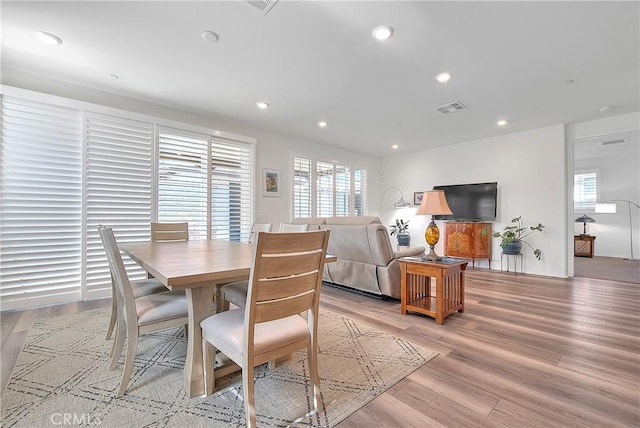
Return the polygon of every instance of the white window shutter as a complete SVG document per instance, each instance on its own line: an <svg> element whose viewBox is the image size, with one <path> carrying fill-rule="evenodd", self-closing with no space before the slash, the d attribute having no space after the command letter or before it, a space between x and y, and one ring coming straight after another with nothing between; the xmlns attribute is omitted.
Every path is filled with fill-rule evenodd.
<svg viewBox="0 0 640 428"><path fill-rule="evenodd" d="M160 128L158 134L159 153L158 158L158 222L177 222L188 221L190 239L207 239L208 201L207 197L208 177L207 173L209 137L205 135L167 128Z"/></svg>
<svg viewBox="0 0 640 428"><path fill-rule="evenodd" d="M88 112L86 124L87 133L86 146L86 286L87 298L110 295L111 286L109 268L104 249L97 230L99 224L113 228L118 243L149 240L151 213L151 206L153 124ZM144 278L146 274L136 263L123 256L131 280Z"/></svg>
<svg viewBox="0 0 640 428"><path fill-rule="evenodd" d="M0 298L3 310L79 299L81 287L81 209L82 197L81 113L77 110L2 95L2 133L0 141L0 249Z"/></svg>
<svg viewBox="0 0 640 428"><path fill-rule="evenodd" d="M211 142L211 238L216 239L224 239L239 242L248 242L252 221L253 181L253 155L252 146L245 143L229 141L215 138Z"/></svg>

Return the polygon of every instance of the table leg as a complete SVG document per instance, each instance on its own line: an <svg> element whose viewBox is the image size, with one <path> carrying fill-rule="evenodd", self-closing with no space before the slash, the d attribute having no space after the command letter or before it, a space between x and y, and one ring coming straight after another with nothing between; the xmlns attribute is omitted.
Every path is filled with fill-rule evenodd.
<svg viewBox="0 0 640 428"><path fill-rule="evenodd" d="M193 288L186 288L186 293L188 304L188 328L189 332L184 372L184 387L186 395L191 398L203 395L205 392L202 347L202 334L200 323L203 319L210 315L213 302L214 291L215 285L210 286Z"/></svg>
<svg viewBox="0 0 640 428"><path fill-rule="evenodd" d="M461 304L461 308L457 311L463 314L465 307L465 273L464 266L462 270L459 274L460 276L460 296L459 296Z"/></svg>
<svg viewBox="0 0 640 428"><path fill-rule="evenodd" d="M444 283L443 285L445 274L444 275L441 269L436 278L436 324L441 325L444 323Z"/></svg>
<svg viewBox="0 0 640 428"><path fill-rule="evenodd" d="M407 314L407 310L406 308L407 304L407 300L411 297L407 295L407 272L406 274L407 268L406 263L400 261L401 273L401 314Z"/></svg>

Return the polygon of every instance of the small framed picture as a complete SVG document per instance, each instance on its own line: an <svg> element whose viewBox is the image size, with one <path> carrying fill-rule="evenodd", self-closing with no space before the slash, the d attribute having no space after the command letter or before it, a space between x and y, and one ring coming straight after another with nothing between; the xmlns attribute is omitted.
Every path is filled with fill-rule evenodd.
<svg viewBox="0 0 640 428"><path fill-rule="evenodd" d="M420 205L422 201L423 195L424 192L414 192L414 205Z"/></svg>
<svg viewBox="0 0 640 428"><path fill-rule="evenodd" d="M268 169L264 168L262 171L262 195L269 197L281 197L280 178L280 171L273 169Z"/></svg>

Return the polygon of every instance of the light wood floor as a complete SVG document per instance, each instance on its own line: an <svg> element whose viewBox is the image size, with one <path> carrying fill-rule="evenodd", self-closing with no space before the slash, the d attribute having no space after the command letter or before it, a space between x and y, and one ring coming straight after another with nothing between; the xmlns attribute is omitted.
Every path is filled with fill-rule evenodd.
<svg viewBox="0 0 640 428"><path fill-rule="evenodd" d="M323 287L322 307L366 323L440 353L437 357L348 418L338 427L586 427L640 427L640 285L586 278L558 279L481 270L467 270L466 313L452 315L439 327L432 318L419 315L401 315L398 301L382 301L331 287ZM1 385L3 390L32 321L41 316L85 310L109 305L108 299L2 314L1 331L2 356Z"/></svg>

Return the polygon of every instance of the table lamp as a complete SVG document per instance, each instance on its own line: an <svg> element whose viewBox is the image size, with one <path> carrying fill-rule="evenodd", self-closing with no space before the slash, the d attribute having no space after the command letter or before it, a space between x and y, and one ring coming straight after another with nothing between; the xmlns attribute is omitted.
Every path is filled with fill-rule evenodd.
<svg viewBox="0 0 640 428"><path fill-rule="evenodd" d="M589 235L586 233L586 224L587 222L592 223L590 222L595 222L595 220L589 216L583 215L575 220L575 222L583 222L583 234L582 232L581 236L587 236Z"/></svg>
<svg viewBox="0 0 640 428"><path fill-rule="evenodd" d="M431 222L430 222L425 232L425 239L430 248L430 252L422 258L423 260L430 261L436 261L441 260L441 257L436 254L434 248L439 240L439 230L434 220L434 215L451 215L452 212L448 204L443 190L424 191L421 203L415 215L432 215Z"/></svg>

